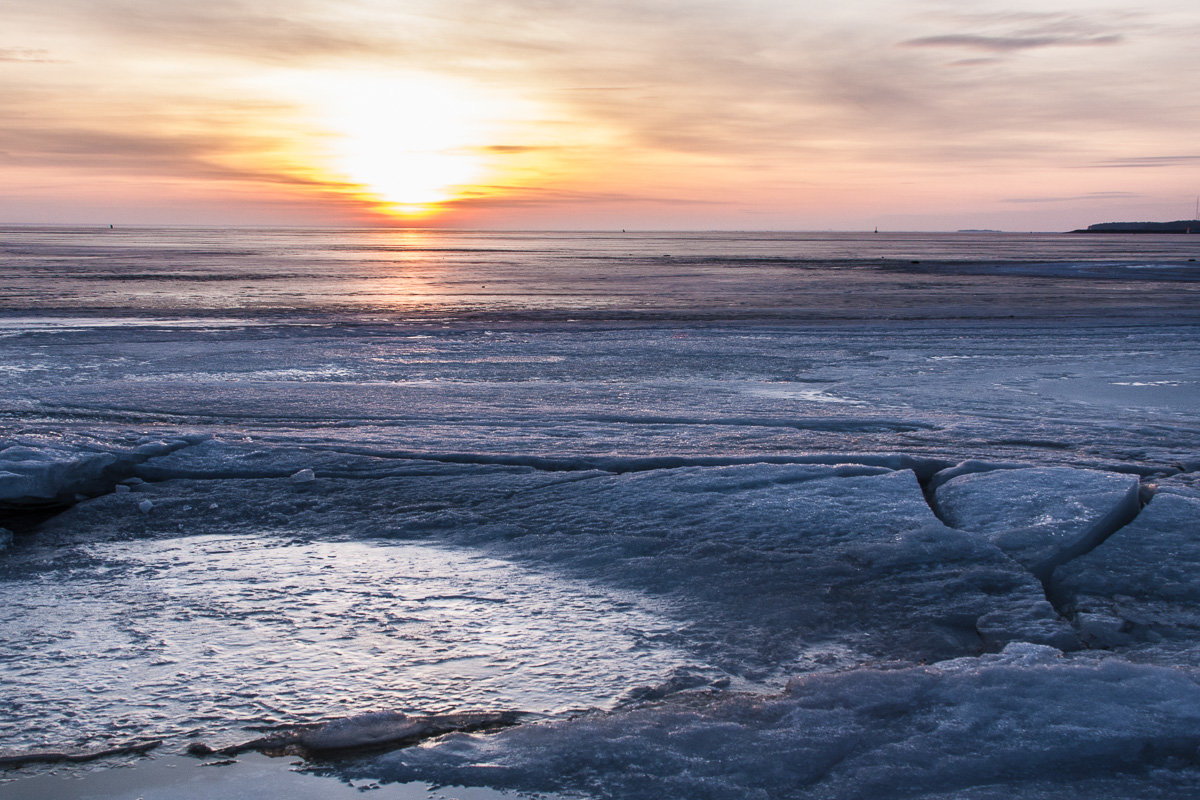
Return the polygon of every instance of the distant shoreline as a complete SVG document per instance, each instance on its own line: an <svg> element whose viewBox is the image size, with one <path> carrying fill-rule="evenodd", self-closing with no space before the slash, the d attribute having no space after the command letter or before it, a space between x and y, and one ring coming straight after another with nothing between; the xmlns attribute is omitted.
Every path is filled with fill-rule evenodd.
<svg viewBox="0 0 1200 800"><path fill-rule="evenodd" d="M1200 220L1179 220L1170 222L1112 222L1089 225L1086 229L1077 229L1070 233L1129 234L1200 234Z"/></svg>

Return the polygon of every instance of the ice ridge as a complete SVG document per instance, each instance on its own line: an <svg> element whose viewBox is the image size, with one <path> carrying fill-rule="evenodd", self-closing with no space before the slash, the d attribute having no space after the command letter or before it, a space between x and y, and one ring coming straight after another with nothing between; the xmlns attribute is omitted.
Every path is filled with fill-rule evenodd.
<svg viewBox="0 0 1200 800"><path fill-rule="evenodd" d="M0 442L0 511L68 506L82 498L109 492L120 481L133 476L138 465L150 459L178 451L208 437L186 436L167 440L146 440L131 448L111 449L71 447L14 441Z"/></svg>

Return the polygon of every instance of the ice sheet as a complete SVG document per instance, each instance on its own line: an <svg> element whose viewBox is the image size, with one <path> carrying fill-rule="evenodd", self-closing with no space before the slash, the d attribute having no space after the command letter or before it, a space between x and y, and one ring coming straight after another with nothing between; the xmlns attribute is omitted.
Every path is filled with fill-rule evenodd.
<svg viewBox="0 0 1200 800"><path fill-rule="evenodd" d="M0 558L0 752L43 745L86 752L119 738L164 736L159 758L176 758L188 743L247 741L270 728L325 721L486 710L537 712L503 733L448 736L389 756L361 755L328 766L335 774L480 786L581 797L1183 797L1200 793L1195 764L1197 648L1192 555L1200 463L1198 279L1188 238L773 234L491 234L417 231L3 231L0 240L0 525L15 532ZM5 788L42 785L22 772L0 776Z"/></svg>
<svg viewBox="0 0 1200 800"><path fill-rule="evenodd" d="M1116 658L1102 664L1076 663L1051 648L1012 644L1002 655L958 660L927 666L812 674L792 681L783 695L690 696L623 712L518 728L487 737L454 736L439 746L399 751L365 765L345 765L343 774L472 783L523 790L547 789L597 798L823 798L987 796L988 787L1002 787L1008 798L1071 797L1186 796L1200 788L1194 757L1200 739L1200 691L1194 671L1128 664Z"/></svg>

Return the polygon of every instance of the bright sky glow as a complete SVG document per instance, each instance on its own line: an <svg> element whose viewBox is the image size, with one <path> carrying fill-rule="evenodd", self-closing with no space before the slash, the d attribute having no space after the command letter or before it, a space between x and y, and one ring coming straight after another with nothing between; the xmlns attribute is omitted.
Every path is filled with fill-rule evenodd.
<svg viewBox="0 0 1200 800"><path fill-rule="evenodd" d="M317 130L325 131L329 149L328 168L332 177L363 187L365 197L398 214L419 216L437 209L437 205L456 198L490 176L486 149L501 136L506 111L518 111L515 102L507 108L497 99L461 83L430 75L379 76L355 74L300 75L291 79L315 107Z"/></svg>
<svg viewBox="0 0 1200 800"><path fill-rule="evenodd" d="M131 0L0 0L0 222L371 224L392 222L504 228L951 229L961 227L1054 230L1110 219L1175 219L1188 215L1200 190L1200 104L1187 102L1188 79L1200 54L1200 6L1192 0L1161 0L1144 8L1103 0L978 0L852 0L832 5L811 0L405 0L215 0L202 4Z"/></svg>

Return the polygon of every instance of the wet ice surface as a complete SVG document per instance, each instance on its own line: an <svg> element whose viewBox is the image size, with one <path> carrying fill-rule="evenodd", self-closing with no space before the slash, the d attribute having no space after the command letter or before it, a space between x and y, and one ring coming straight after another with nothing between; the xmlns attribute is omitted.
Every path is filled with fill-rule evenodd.
<svg viewBox="0 0 1200 800"><path fill-rule="evenodd" d="M0 582L0 624L11 638L3 656L4 714L20 733L6 738L5 747L28 750L140 735L155 738L195 735L228 743L251 729L347 715L370 709L436 712L481 708L550 713L609 704L633 683L655 679L683 659L680 654L649 644L666 633L665 621L618 594L523 571L497 560L429 545L312 541L292 537L206 534L84 545L55 553L51 563L30 563L34 578Z"/></svg>
<svg viewBox="0 0 1200 800"><path fill-rule="evenodd" d="M264 797L279 797L291 800L360 800L367 791L371 800L500 800L531 796L524 793L507 792L484 787L438 786L425 782L381 783L372 779L336 781L315 779L313 770L301 762L249 753L230 763L205 762L183 755L162 755L132 764L68 773L45 773L5 786L11 797L62 800L198 800L253 800Z"/></svg>
<svg viewBox="0 0 1200 800"><path fill-rule="evenodd" d="M0 562L0 752L87 751L132 739L163 738L158 765L200 740L215 746L256 738L263 730L342 718L351 738L367 712L526 711L522 724L494 733L453 734L392 753L353 755L313 766L359 785L399 780L423 797L431 784L582 797L1176 797L1197 794L1200 705L1197 599L1200 433L1197 278L1190 239L738 237L308 233L133 232L100 241L83 233L9 232L0 237L8 314L0 327L0 524L16 531ZM1 777L20 796L37 796L47 771L32 766ZM95 766L59 768L68 777L94 775Z"/></svg>

